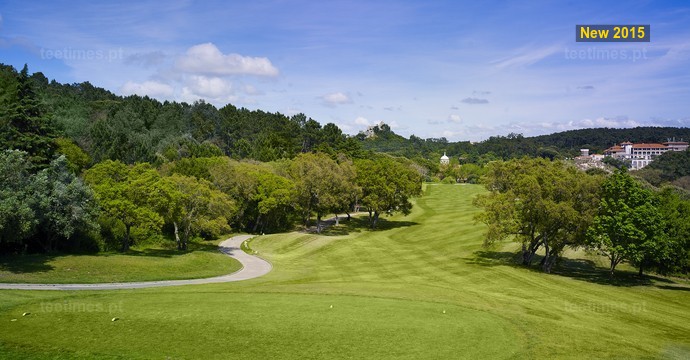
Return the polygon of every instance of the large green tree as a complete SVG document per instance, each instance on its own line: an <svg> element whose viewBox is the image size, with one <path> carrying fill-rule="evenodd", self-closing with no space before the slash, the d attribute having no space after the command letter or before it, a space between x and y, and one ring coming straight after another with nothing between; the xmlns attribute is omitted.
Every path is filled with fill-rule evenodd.
<svg viewBox="0 0 690 360"><path fill-rule="evenodd" d="M601 198L597 212L593 222L587 232L587 245L609 259L609 269L612 276L617 265L623 261L628 261L638 265L641 275L645 264L663 257L663 249L665 241L664 219L657 206L657 202L651 191L644 188L624 170L618 170L603 182L601 189Z"/></svg>
<svg viewBox="0 0 690 360"><path fill-rule="evenodd" d="M356 162L356 183L362 190L361 204L368 209L369 214L370 228L375 229L381 214L392 214L396 212L400 212L406 215L410 213L412 206L410 199L421 194L421 185L422 177L415 169L388 156L380 156L372 160L363 160Z"/></svg>
<svg viewBox="0 0 690 360"><path fill-rule="evenodd" d="M60 241L70 240L74 234L81 232L82 234L97 229L97 221L98 211L92 191L68 169L68 163L64 156L55 159L44 169L34 174L29 171L31 165L25 152L10 150L0 153L0 243L10 250L25 252L30 246L35 250L52 251L64 244Z"/></svg>
<svg viewBox="0 0 690 360"><path fill-rule="evenodd" d="M20 73L16 75L15 89L10 89L7 95L2 98L3 102L0 108L0 148L21 150L28 153L28 158L32 163L40 165L47 165L52 158L55 150L54 139L57 135L57 130L52 119L36 94L34 83L28 72L26 64ZM13 82L9 82L5 86L10 87Z"/></svg>
<svg viewBox="0 0 690 360"><path fill-rule="evenodd" d="M121 251L127 251L131 243L131 228L135 227L159 231L164 221L157 208L157 202L160 198L160 194L156 190L156 186L160 179L159 173L148 164L127 165L118 161L108 160L96 165L84 173L85 180L93 189L100 205L106 215L122 223L125 228L125 234L121 241Z"/></svg>
<svg viewBox="0 0 690 360"><path fill-rule="evenodd" d="M562 162L543 159L529 159L525 158L501 162L493 162L487 165L487 171L483 180L490 193L477 197L475 203L484 209L476 218L488 225L487 244L509 238L522 243L522 263L530 266L537 252L543 248L544 256L540 264L544 272L550 272L566 246L576 247L584 243L584 237L596 209L597 190L602 178L588 175Z"/></svg>
<svg viewBox="0 0 690 360"><path fill-rule="evenodd" d="M41 190L33 180L29 171L30 163L25 159L26 153L15 150L0 151L0 244L7 249L15 248L24 251L28 245L25 240L34 234L39 221L36 212L37 200L34 195Z"/></svg>
<svg viewBox="0 0 690 360"><path fill-rule="evenodd" d="M69 239L76 233L93 231L99 228L97 221L99 210L92 190L86 185L69 168L69 164L64 155L51 162L49 166L38 174L34 180L39 191L35 194L38 198L38 210L39 225L42 235L42 247L48 252L55 250L57 240Z"/></svg>
<svg viewBox="0 0 690 360"><path fill-rule="evenodd" d="M190 234L206 232L213 236L218 236L229 231L228 219L232 217L236 209L234 203L228 195L214 188L210 182L191 177L174 174L163 178L156 184L157 202L158 209L173 226L178 250L187 250Z"/></svg>
<svg viewBox="0 0 690 360"><path fill-rule="evenodd" d="M295 184L297 203L301 210L304 223L306 227L312 212L316 214L317 222L317 231L321 232L321 220L323 215L341 210L350 203L354 173L350 165L345 163L339 164L325 154L303 153L294 159L290 167L290 175Z"/></svg>

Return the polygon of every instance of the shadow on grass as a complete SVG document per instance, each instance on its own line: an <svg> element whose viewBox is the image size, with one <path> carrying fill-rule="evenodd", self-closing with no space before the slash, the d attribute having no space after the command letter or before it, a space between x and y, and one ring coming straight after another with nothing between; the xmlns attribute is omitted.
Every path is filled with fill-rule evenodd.
<svg viewBox="0 0 690 360"><path fill-rule="evenodd" d="M169 248L153 248L131 249L124 253L110 253L107 255L126 255L135 256L152 257L169 258L193 252L218 252L218 246L210 242L192 242L188 244L188 250L185 251L177 249L174 245Z"/></svg>
<svg viewBox="0 0 690 360"><path fill-rule="evenodd" d="M573 279L605 285L609 285L626 287L639 286L655 286L662 289L668 289L686 291L690 291L690 287L684 286L676 286L664 285L658 284L678 284L667 278L646 274L642 277L638 276L637 272L621 270L617 270L612 277L606 268L597 267L593 261L585 259L574 259L562 257L552 271L553 275L568 277ZM522 268L524 270L541 273L542 271L538 265L543 257L536 255L533 261L533 265L528 267L521 264L521 253L481 250L474 252L475 257L464 259L469 263L484 266L498 266L502 265Z"/></svg>
<svg viewBox="0 0 690 360"><path fill-rule="evenodd" d="M323 228L320 235L331 236L341 236L348 235L352 233L358 233L363 231L372 231L389 230L398 228L414 226L419 224L415 222L407 221L393 221L385 219L379 219L376 229L371 230L368 217L365 216L353 217L348 220L347 218L341 218L337 227L334 220L324 221L322 223ZM312 233L316 233L315 227L311 227L307 232Z"/></svg>
<svg viewBox="0 0 690 360"><path fill-rule="evenodd" d="M200 242L189 243L189 250L185 251L181 251L174 248L169 249L161 248L155 248L131 249L125 253L119 252L103 252L95 255L91 254L71 254L65 253L43 254L16 255L12 256L6 255L0 256L0 271L4 271L18 274L21 273L31 273L48 272L56 268L48 263L54 259L63 256L96 256L103 257L120 256L124 255L142 257L169 258L186 254L192 252L218 252L218 246L212 243Z"/></svg>
<svg viewBox="0 0 690 360"><path fill-rule="evenodd" d="M663 289L668 290L689 291L690 291L690 287L678 286L660 285L656 287Z"/></svg>
<svg viewBox="0 0 690 360"><path fill-rule="evenodd" d="M0 271L5 271L13 273L29 273L46 272L54 269L54 266L47 264L50 261L56 256L53 255L33 254L32 255L4 256L0 257Z"/></svg>

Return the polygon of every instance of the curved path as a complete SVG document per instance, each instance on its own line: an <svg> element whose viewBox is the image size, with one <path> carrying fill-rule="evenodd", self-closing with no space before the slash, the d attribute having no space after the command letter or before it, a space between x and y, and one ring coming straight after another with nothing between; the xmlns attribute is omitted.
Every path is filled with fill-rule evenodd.
<svg viewBox="0 0 690 360"><path fill-rule="evenodd" d="M252 235L239 235L226 240L219 244L219 250L225 254L239 261L243 266L239 271L226 275L208 278L183 280L148 281L144 282L108 283L82 284L50 284L0 283L0 289L29 290L100 290L133 289L157 287L231 282L251 279L262 276L271 271L272 267L270 263L263 259L246 253L241 249L241 244L245 241L253 237Z"/></svg>

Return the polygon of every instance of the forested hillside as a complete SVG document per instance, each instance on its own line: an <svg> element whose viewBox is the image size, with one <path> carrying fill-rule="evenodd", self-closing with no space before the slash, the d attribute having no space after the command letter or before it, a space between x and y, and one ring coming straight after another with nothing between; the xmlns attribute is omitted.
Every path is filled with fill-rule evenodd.
<svg viewBox="0 0 690 360"><path fill-rule="evenodd" d="M511 133L506 136L493 136L481 142L472 143L468 141L450 142L444 138L435 138L423 139L413 135L408 140L392 132L388 126L384 125L382 129L374 128L375 136L368 139L363 133L357 137L363 142L364 148L382 152L386 152L408 157L438 158L444 151L455 156L462 156L467 162L482 163L492 159L507 159L525 156L535 156L547 158L570 157L577 156L582 148L590 149L591 153L600 153L607 148L625 141L644 143L662 143L672 139L688 141L690 137L690 128L658 127L641 127L622 129L603 128L574 130L532 137L526 137L520 134Z"/></svg>
<svg viewBox="0 0 690 360"><path fill-rule="evenodd" d="M201 101L192 104L172 102L162 102L146 97L135 96L120 97L87 82L79 84L61 84L54 81L50 82L42 73L35 73L29 79L33 84L38 99L52 118L54 130L73 141L90 156L93 163L108 159L120 161L131 164L137 162L159 162L187 156L226 155L236 159L249 158L261 161L268 161L293 157L299 153L317 150L329 153L344 153L354 157L359 156L359 144L355 139L346 137L336 125L330 123L324 126L302 114L290 117L277 113L250 110L227 105L219 109L212 105ZM16 86L16 74L11 67L2 66L2 89L9 97Z"/></svg>
<svg viewBox="0 0 690 360"><path fill-rule="evenodd" d="M690 128L658 127L636 127L634 128L619 129L607 128L587 129L573 130L546 135L538 136L533 138L535 142L544 146L549 146L568 151L576 151L581 148L588 148L598 153L616 144L627 141L638 143L662 143L674 138L679 141L682 139L685 141L690 141Z"/></svg>
<svg viewBox="0 0 690 360"><path fill-rule="evenodd" d="M195 237L214 238L230 231L271 232L289 229L299 223L308 228L315 216L317 232L321 230L321 219L329 214L350 212L355 204L368 209L371 229L376 228L380 214L409 213L411 197L419 194L424 170L409 160L363 150L358 139L344 135L334 123L323 126L302 114L289 117L276 113L249 110L228 105L220 109L202 101L191 104L159 101L139 96L121 97L86 83L68 85L50 81L40 73L30 75L26 66L19 72L7 65L0 68L0 202L0 252L13 253L65 251L91 249L127 249L138 241L164 238L173 239L180 251Z"/></svg>

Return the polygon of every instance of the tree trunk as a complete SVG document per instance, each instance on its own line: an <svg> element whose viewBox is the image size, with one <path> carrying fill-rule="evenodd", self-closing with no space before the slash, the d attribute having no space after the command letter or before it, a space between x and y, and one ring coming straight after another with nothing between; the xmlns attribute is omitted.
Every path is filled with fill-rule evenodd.
<svg viewBox="0 0 690 360"><path fill-rule="evenodd" d="M122 243L122 247L121 251L124 252L128 251L129 249L130 237L130 233L131 225L127 224L125 224L126 228L126 231L125 236Z"/></svg>
<svg viewBox="0 0 690 360"><path fill-rule="evenodd" d="M45 238L45 242L43 245L44 250L47 254L48 253L52 252L53 248L52 243L52 236L48 233L47 232Z"/></svg>
<svg viewBox="0 0 690 360"><path fill-rule="evenodd" d="M335 214L335 219L336 221L335 226L338 226L339 224L339 218L337 214Z"/></svg>
<svg viewBox="0 0 690 360"><path fill-rule="evenodd" d="M351 216L349 212L346 212L348 222L349 221L351 220Z"/></svg>
<svg viewBox="0 0 690 360"><path fill-rule="evenodd" d="M180 250L186 251L187 249L188 240L190 232L191 224L186 224L184 229L182 241L182 247Z"/></svg>
<svg viewBox="0 0 690 360"><path fill-rule="evenodd" d="M641 264L639 268L638 276L641 278L643 277L643 267Z"/></svg>
<svg viewBox="0 0 690 360"><path fill-rule="evenodd" d="M180 236L179 238L178 225L176 221L173 221L174 228L174 232L175 238L177 244L177 248L178 250L182 250L182 246Z"/></svg>
<svg viewBox="0 0 690 360"><path fill-rule="evenodd" d="M376 211L375 210L372 225L372 229L376 229L376 227L378 222L379 216L380 214Z"/></svg>
<svg viewBox="0 0 690 360"><path fill-rule="evenodd" d="M611 258L610 267L610 277L613 277L615 268L617 264L614 257Z"/></svg>
<svg viewBox="0 0 690 360"><path fill-rule="evenodd" d="M545 254L540 263L541 268L542 266L542 271L547 272L548 263L549 263L551 255L549 246L547 244L544 245L545 250Z"/></svg>
<svg viewBox="0 0 690 360"><path fill-rule="evenodd" d="M257 230L260 222L261 220L261 214L259 214L256 219L256 221L252 231L254 233L256 233Z"/></svg>
<svg viewBox="0 0 690 360"><path fill-rule="evenodd" d="M554 255L550 255L550 256L542 268L542 270L546 273L551 273L553 266L556 262L558 258L558 256Z"/></svg>
<svg viewBox="0 0 690 360"><path fill-rule="evenodd" d="M321 214L319 213L317 213L317 223L316 227L317 229L317 233L321 234Z"/></svg>
<svg viewBox="0 0 690 360"><path fill-rule="evenodd" d="M522 264L526 266L531 266L532 261L534 256L538 250L540 246L541 243L539 241L533 240L528 247L523 243L522 247L522 251L523 259Z"/></svg>

